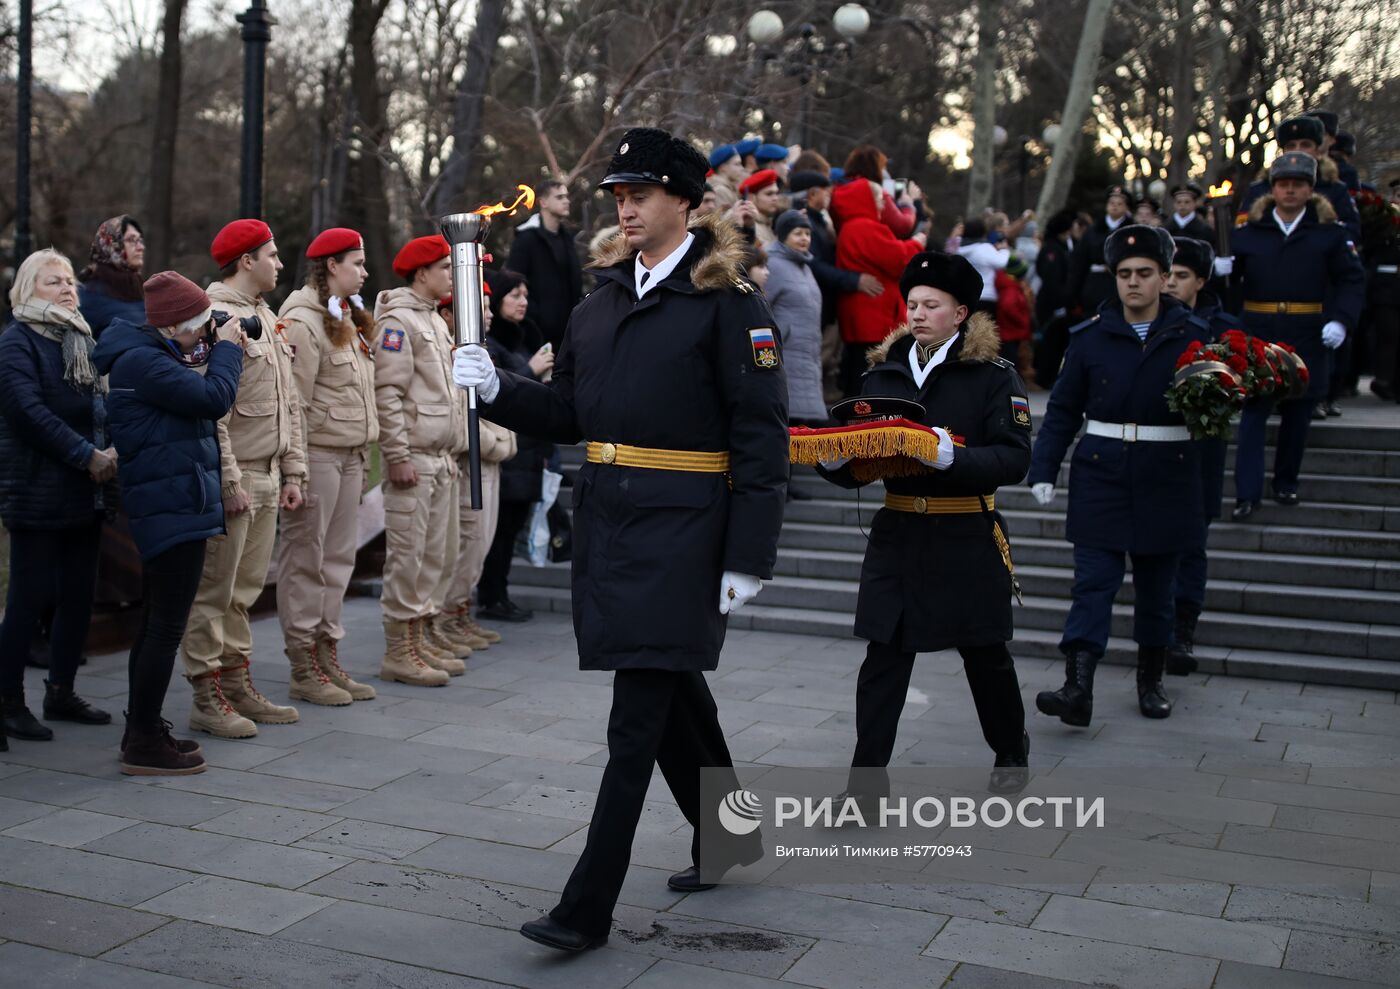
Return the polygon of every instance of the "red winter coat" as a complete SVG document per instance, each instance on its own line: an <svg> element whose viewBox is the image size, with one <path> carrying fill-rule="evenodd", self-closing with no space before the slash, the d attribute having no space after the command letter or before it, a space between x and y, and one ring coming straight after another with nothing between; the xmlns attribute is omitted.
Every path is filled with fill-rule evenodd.
<svg viewBox="0 0 1400 989"><path fill-rule="evenodd" d="M1021 281L1003 271L996 271L995 282L998 295L996 310L996 320L1001 339L1005 342L1015 342L1032 339L1031 306L1025 287Z"/></svg>
<svg viewBox="0 0 1400 989"><path fill-rule="evenodd" d="M881 220L877 196L883 201L883 190L876 191L868 181L856 180L837 187L832 197L831 212L837 228L836 263L838 268L870 274L878 278L885 290L877 297L858 292L843 293L838 300L838 316L843 340L848 343L878 344L893 330L905 323L906 309L899 290L899 280L909 260L923 249L916 240L900 240Z"/></svg>

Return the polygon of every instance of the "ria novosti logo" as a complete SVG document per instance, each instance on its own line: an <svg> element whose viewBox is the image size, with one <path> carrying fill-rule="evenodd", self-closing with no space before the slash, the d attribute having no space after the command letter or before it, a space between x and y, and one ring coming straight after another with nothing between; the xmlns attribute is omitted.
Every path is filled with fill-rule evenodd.
<svg viewBox="0 0 1400 989"><path fill-rule="evenodd" d="M763 814L763 803L757 795L746 789L739 789L726 794L719 804L718 815L721 824L731 834L737 836L745 836L754 832L760 825Z"/></svg>

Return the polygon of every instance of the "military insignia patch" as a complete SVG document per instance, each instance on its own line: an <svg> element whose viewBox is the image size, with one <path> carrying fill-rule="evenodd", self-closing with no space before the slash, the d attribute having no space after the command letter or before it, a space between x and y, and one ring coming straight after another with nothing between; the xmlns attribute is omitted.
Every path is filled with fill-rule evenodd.
<svg viewBox="0 0 1400 989"><path fill-rule="evenodd" d="M860 416L870 415L872 411L872 407L869 402L861 401L857 401L853 407L853 411L855 415Z"/></svg>
<svg viewBox="0 0 1400 989"><path fill-rule="evenodd" d="M748 330L750 337L754 363L758 368L771 369L779 366L779 358L773 328L756 328Z"/></svg>
<svg viewBox="0 0 1400 989"><path fill-rule="evenodd" d="M1012 395L1010 399L1012 418L1019 425L1029 428L1031 424L1031 416L1028 402L1025 397Z"/></svg>
<svg viewBox="0 0 1400 989"><path fill-rule="evenodd" d="M383 350L397 352L402 350L404 339L404 331L396 328L386 328L383 336L381 345Z"/></svg>

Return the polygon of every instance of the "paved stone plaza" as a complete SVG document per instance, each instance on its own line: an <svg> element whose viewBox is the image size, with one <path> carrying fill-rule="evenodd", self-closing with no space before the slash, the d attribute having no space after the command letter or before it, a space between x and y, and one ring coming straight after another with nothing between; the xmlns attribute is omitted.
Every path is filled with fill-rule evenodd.
<svg viewBox="0 0 1400 989"><path fill-rule="evenodd" d="M609 677L578 672L569 622L545 614L470 661L467 675L438 690L375 683L379 699L336 710L302 705L299 725L264 727L256 741L201 740L212 768L200 776L140 782L117 774L119 724L97 729L57 724L54 743L13 742L0 767L0 985L37 989L68 985L105 989L194 987L635 987L928 987L1046 989L1080 984L1195 989L1319 989L1400 984L1400 788L1353 771L1400 763L1400 707L1393 692L1223 677L1168 678L1178 707L1167 723L1140 719L1128 668L1101 667L1093 729L1079 733L1032 714L1033 765L1196 765L1219 776L1218 795L1269 820L1271 828L1230 825L1223 843L1270 873L1298 869L1310 891L1226 885L1168 845L1156 866L1182 876L1182 885L1107 885L1073 861L1055 886L874 884L792 888L735 885L684 897L666 890L665 876L688 863L689 831L657 775L608 947L567 959L521 939L515 928L551 907L581 846L604 759ZM761 765L834 766L850 757L858 641L735 630L711 682L736 760ZM920 659L895 758L898 764L981 765L989 761L955 654ZM343 662L354 674L373 674L382 642L376 601L351 601ZM125 656L104 656L80 671L78 691L119 714L125 695ZM256 679L273 699L285 699L286 668L275 618L257 622ZM1019 664L1028 710L1036 691L1060 683L1058 664L1032 659ZM183 734L189 688L177 678L166 712ZM994 851L1010 881L1022 852ZM30 670L30 705L40 706L40 673Z"/></svg>

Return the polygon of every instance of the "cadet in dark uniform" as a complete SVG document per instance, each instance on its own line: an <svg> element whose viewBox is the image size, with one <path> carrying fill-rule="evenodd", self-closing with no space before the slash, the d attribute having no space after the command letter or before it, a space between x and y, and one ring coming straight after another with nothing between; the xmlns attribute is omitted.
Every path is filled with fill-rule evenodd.
<svg viewBox="0 0 1400 989"><path fill-rule="evenodd" d="M1073 454L1066 538L1074 545L1075 572L1071 606L1059 648L1066 656L1066 682L1060 690L1039 693L1036 707L1070 725L1087 726L1091 720L1093 675L1110 637L1112 603L1125 574L1125 555L1132 558L1135 595L1133 637L1138 644L1137 687L1141 714L1165 719L1172 708L1160 682L1173 627L1173 584L1180 554L1204 537L1199 452L1180 415L1168 409L1165 394L1172 382L1177 360L1192 340L1209 340L1211 328L1182 304L1162 292L1176 246L1165 229L1134 225L1117 230L1105 246L1105 259L1115 273L1119 300L1103 305L1096 316L1074 328L1068 352L1034 445L1029 481L1038 503L1049 505L1064 456L1087 417L1087 427Z"/></svg>
<svg viewBox="0 0 1400 989"><path fill-rule="evenodd" d="M1374 376L1369 388L1378 398L1388 402L1400 400L1400 241L1368 250L1365 260L1367 271L1367 311L1372 337L1372 369ZM1400 179L1391 184L1392 195L1400 189Z"/></svg>
<svg viewBox="0 0 1400 989"><path fill-rule="evenodd" d="M1353 195L1363 187L1358 172L1352 161L1357 149L1356 139L1353 134L1339 131L1328 154L1337 166L1339 179Z"/></svg>
<svg viewBox="0 0 1400 989"><path fill-rule="evenodd" d="M1327 135L1322 119L1306 115L1285 120L1276 127L1275 140L1283 152L1302 151L1318 161L1318 170L1314 180L1314 193L1324 198L1331 205L1335 215L1334 219L1345 226L1354 240L1360 240L1360 215L1345 184L1339 180L1336 165L1325 153ZM1237 216L1237 224L1248 221L1249 214L1255 202L1271 192L1272 179L1267 176L1249 186Z"/></svg>
<svg viewBox="0 0 1400 989"><path fill-rule="evenodd" d="M1114 186L1108 190L1106 197L1105 215L1097 220L1089 229L1074 253L1071 295L1086 313L1095 313L1101 304L1116 297L1114 278L1104 259L1104 246L1109 236L1123 225L1130 222L1128 218L1131 202L1128 192L1122 186Z"/></svg>
<svg viewBox="0 0 1400 989"><path fill-rule="evenodd" d="M1172 200L1173 212L1164 225L1174 238L1189 238L1204 242L1214 249L1217 242L1215 230L1199 215L1199 209L1204 193L1200 186L1193 181L1173 188L1170 193Z"/></svg>
<svg viewBox="0 0 1400 989"><path fill-rule="evenodd" d="M1072 294L1073 260L1082 245L1073 239L1075 212L1065 209L1051 217L1046 224L1043 244L1035 259L1035 268L1041 282L1041 289L1036 293L1035 310L1038 338L1036 343L1034 363L1036 385L1047 389L1053 384L1068 343L1068 327L1078 319L1071 314L1077 304Z"/></svg>
<svg viewBox="0 0 1400 989"><path fill-rule="evenodd" d="M1174 583L1175 621L1173 644L1167 656L1166 673L1185 676L1195 671L1197 664L1193 654L1196 625L1204 606L1207 577L1206 537L1211 522L1221 514L1227 443L1224 439L1197 440L1201 470L1205 529L1199 544L1183 549ZM1165 291L1209 324L1212 342L1228 330L1241 328L1238 318L1222 310L1219 299L1206 287L1213 275L1215 255L1210 243L1179 236Z"/></svg>
<svg viewBox="0 0 1400 989"><path fill-rule="evenodd" d="M1330 356L1357 324L1364 298L1364 274L1348 229L1337 224L1329 201L1313 192L1318 164L1311 154L1287 151L1270 165L1271 192L1254 202L1247 223L1232 234L1232 296L1242 301L1239 307L1245 332L1268 342L1285 343L1294 347L1309 369L1309 394L1303 399L1279 403L1280 424L1276 444L1273 486L1275 500L1284 505L1298 505L1299 476L1313 404L1326 397L1330 374ZM1267 398L1246 405L1239 426L1235 479L1237 503L1232 516L1237 522L1251 518L1263 494L1265 427L1274 403Z"/></svg>
<svg viewBox="0 0 1400 989"><path fill-rule="evenodd" d="M789 472L786 385L772 314L756 288L742 276L743 242L733 226L714 213L686 225L702 198L707 161L694 147L657 128L633 128L624 134L601 185L614 193L621 230L593 258L597 287L573 310L550 385L495 371L482 347L460 348L453 374L460 387L477 386L486 417L519 432L569 444L588 440L587 461L573 487L572 611L582 670L615 670L608 736L609 754L585 848L554 911L521 929L529 939L563 950L582 950L605 942L653 769L658 763L681 810L697 832L692 867L670 878L673 889L699 890L698 832L702 819L718 828L717 807L700 808L700 768L733 766L703 672L716 669L729 612L755 596L775 562ZM724 862L706 861L707 870L756 860L763 852L756 832Z"/></svg>
<svg viewBox="0 0 1400 989"><path fill-rule="evenodd" d="M870 642L857 680L855 769L888 766L917 653L956 648L960 653L985 740L994 753L997 770L1026 767L1029 742L1017 677L1007 644L1012 638L1010 551L1002 554L1005 526L995 508L996 488L1021 482L1029 465L1031 423L1025 387L1013 365L1000 358L997 326L986 313L973 313L984 283L974 267L962 256L927 251L912 258L899 283L910 319L870 352L861 395L906 399L923 405L922 422L939 432L939 457L922 476L885 478L885 508L875 516L862 569L854 634ZM888 794L888 782L853 773L851 792L877 798ZM990 788L1003 793L1024 784L1024 773L994 771ZM848 466L832 464L821 472L841 487L859 487ZM873 402L849 398L832 411L839 419Z"/></svg>

